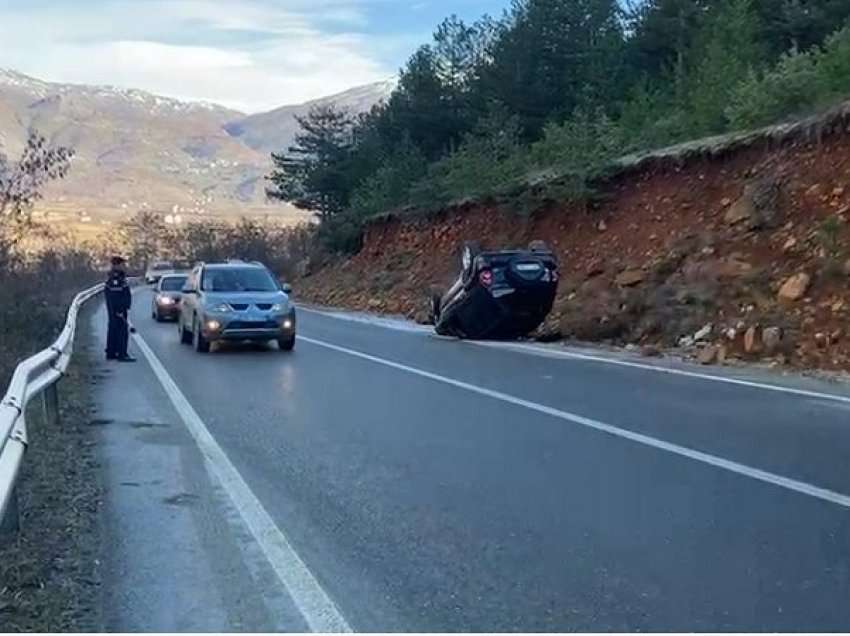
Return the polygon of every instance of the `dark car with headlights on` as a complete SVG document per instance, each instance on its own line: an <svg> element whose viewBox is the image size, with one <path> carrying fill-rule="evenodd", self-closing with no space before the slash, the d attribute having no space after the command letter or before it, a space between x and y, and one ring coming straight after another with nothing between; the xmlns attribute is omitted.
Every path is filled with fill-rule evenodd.
<svg viewBox="0 0 850 636"><path fill-rule="evenodd" d="M557 258L543 241L534 241L524 250L504 250L482 251L478 244L473 242L465 244L462 253L461 273L447 292L432 294L430 313L437 334L472 339L486 339L515 338L527 335L541 324L552 309L559 279Z"/></svg>
<svg viewBox="0 0 850 636"><path fill-rule="evenodd" d="M169 319L176 319L178 315L180 305L182 298L182 290L189 276L180 274L169 274L161 277L156 285L152 299L151 306L151 315L153 319L159 322Z"/></svg>
<svg viewBox="0 0 850 636"><path fill-rule="evenodd" d="M208 352L212 343L222 341L276 342L281 350L290 351L294 348L296 336L296 320L295 309L289 299L290 287L280 283L263 264L229 261L222 263L203 263L196 265L189 275L185 285L178 315L178 330L181 343L192 344L197 352Z"/></svg>

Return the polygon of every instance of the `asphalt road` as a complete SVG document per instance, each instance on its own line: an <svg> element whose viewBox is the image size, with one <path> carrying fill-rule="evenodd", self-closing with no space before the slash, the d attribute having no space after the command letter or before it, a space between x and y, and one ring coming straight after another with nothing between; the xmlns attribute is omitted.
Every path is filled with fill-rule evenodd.
<svg viewBox="0 0 850 636"><path fill-rule="evenodd" d="M179 344L175 326L150 320L148 291L137 292L133 317L141 339L133 343L140 365L112 365L113 400L117 381L169 412L161 417L191 431L201 450L194 451L211 476L192 478L200 490L207 479L249 528L239 540L249 548L197 551L191 559L233 561L226 573L231 596L256 599L222 615L222 628L346 627L359 631L718 631L847 631L850 626L850 396L835 385L751 374L738 384L687 374L704 370L683 366L684 373L663 373L604 355L598 360L452 341L426 334L301 310L297 350L290 355L271 348L229 346L205 356ZM212 573L197 564L171 582L177 587ZM122 433L113 433L112 464L121 464ZM266 565L242 567L239 555L248 553ZM290 598L274 600L274 579ZM218 513L209 513L201 526L215 525ZM303 623L275 615L300 613ZM195 605L220 601L194 598Z"/></svg>

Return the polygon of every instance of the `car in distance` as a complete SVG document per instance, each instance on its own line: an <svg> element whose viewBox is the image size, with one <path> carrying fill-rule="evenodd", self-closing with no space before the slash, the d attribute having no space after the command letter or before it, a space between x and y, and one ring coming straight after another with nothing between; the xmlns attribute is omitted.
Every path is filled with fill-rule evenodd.
<svg viewBox="0 0 850 636"><path fill-rule="evenodd" d="M263 342L276 341L282 351L292 351L296 340L296 311L289 298L290 287L279 282L263 264L238 261L220 263L202 263L195 266L187 278L177 319L178 331L181 343L192 344L196 351L204 353L209 351L212 343L220 341L246 341Z"/></svg>
<svg viewBox="0 0 850 636"><path fill-rule="evenodd" d="M157 322L161 322L167 319L176 319L178 315L180 305L182 298L182 290L187 280L188 276L184 274L166 274L161 277L156 285L152 299L151 306L151 315Z"/></svg>
<svg viewBox="0 0 850 636"><path fill-rule="evenodd" d="M437 334L471 339L502 338L514 338L527 335L541 324L552 309L559 279L557 258L543 241L533 241L526 250L504 250L482 251L477 243L471 242L463 246L460 275L446 293L433 293L431 297L430 317Z"/></svg>
<svg viewBox="0 0 850 636"><path fill-rule="evenodd" d="M166 274L174 271L174 264L169 261L155 261L150 264L145 273L145 282L150 285L157 283L162 276Z"/></svg>

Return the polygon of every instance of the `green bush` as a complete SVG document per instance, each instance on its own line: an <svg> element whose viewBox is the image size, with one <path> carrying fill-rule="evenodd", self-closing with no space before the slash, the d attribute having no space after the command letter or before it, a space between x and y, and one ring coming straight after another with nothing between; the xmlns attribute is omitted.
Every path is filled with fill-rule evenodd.
<svg viewBox="0 0 850 636"><path fill-rule="evenodd" d="M846 26L827 38L823 51L818 60L817 69L820 101L832 100L850 95L850 26Z"/></svg>
<svg viewBox="0 0 850 636"><path fill-rule="evenodd" d="M845 27L828 38L822 50L817 48L806 52L783 55L773 68L762 74L751 72L733 91L726 113L732 127L739 129L769 124L791 116L803 115L850 94L850 27Z"/></svg>
<svg viewBox="0 0 850 636"><path fill-rule="evenodd" d="M516 118L507 117L499 112L495 112L480 122L473 133L466 136L461 147L443 159L431 165L426 176L414 185L410 194L412 204L425 209L432 209L450 202L467 198L498 194L515 186L528 169L527 149L520 142L520 128Z"/></svg>
<svg viewBox="0 0 850 636"><path fill-rule="evenodd" d="M752 71L748 75L734 90L726 110L726 115L732 128L741 129L770 124L790 115L803 113L812 107L818 98L818 52L811 52L783 55L777 65L769 71L760 75Z"/></svg>

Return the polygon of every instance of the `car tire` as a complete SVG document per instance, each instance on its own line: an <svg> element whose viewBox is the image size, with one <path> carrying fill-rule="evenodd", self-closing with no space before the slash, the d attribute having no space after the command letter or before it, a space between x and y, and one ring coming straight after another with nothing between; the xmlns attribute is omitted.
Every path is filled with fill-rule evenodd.
<svg viewBox="0 0 850 636"><path fill-rule="evenodd" d="M464 284L468 284L475 277L475 259L482 251L479 243L475 241L469 241L464 244L461 257L462 267L462 275Z"/></svg>
<svg viewBox="0 0 850 636"><path fill-rule="evenodd" d="M160 322L160 323L164 321L164 319L160 312L157 310L155 310L154 315L154 319L156 322Z"/></svg>
<svg viewBox="0 0 850 636"><path fill-rule="evenodd" d="M281 338L277 339L278 347L280 351L290 352L294 349L296 340L295 334L291 336L286 338Z"/></svg>
<svg viewBox="0 0 850 636"><path fill-rule="evenodd" d="M197 353L208 353L210 350L210 342L202 335L200 327L196 320L193 325L192 338L193 347Z"/></svg>

